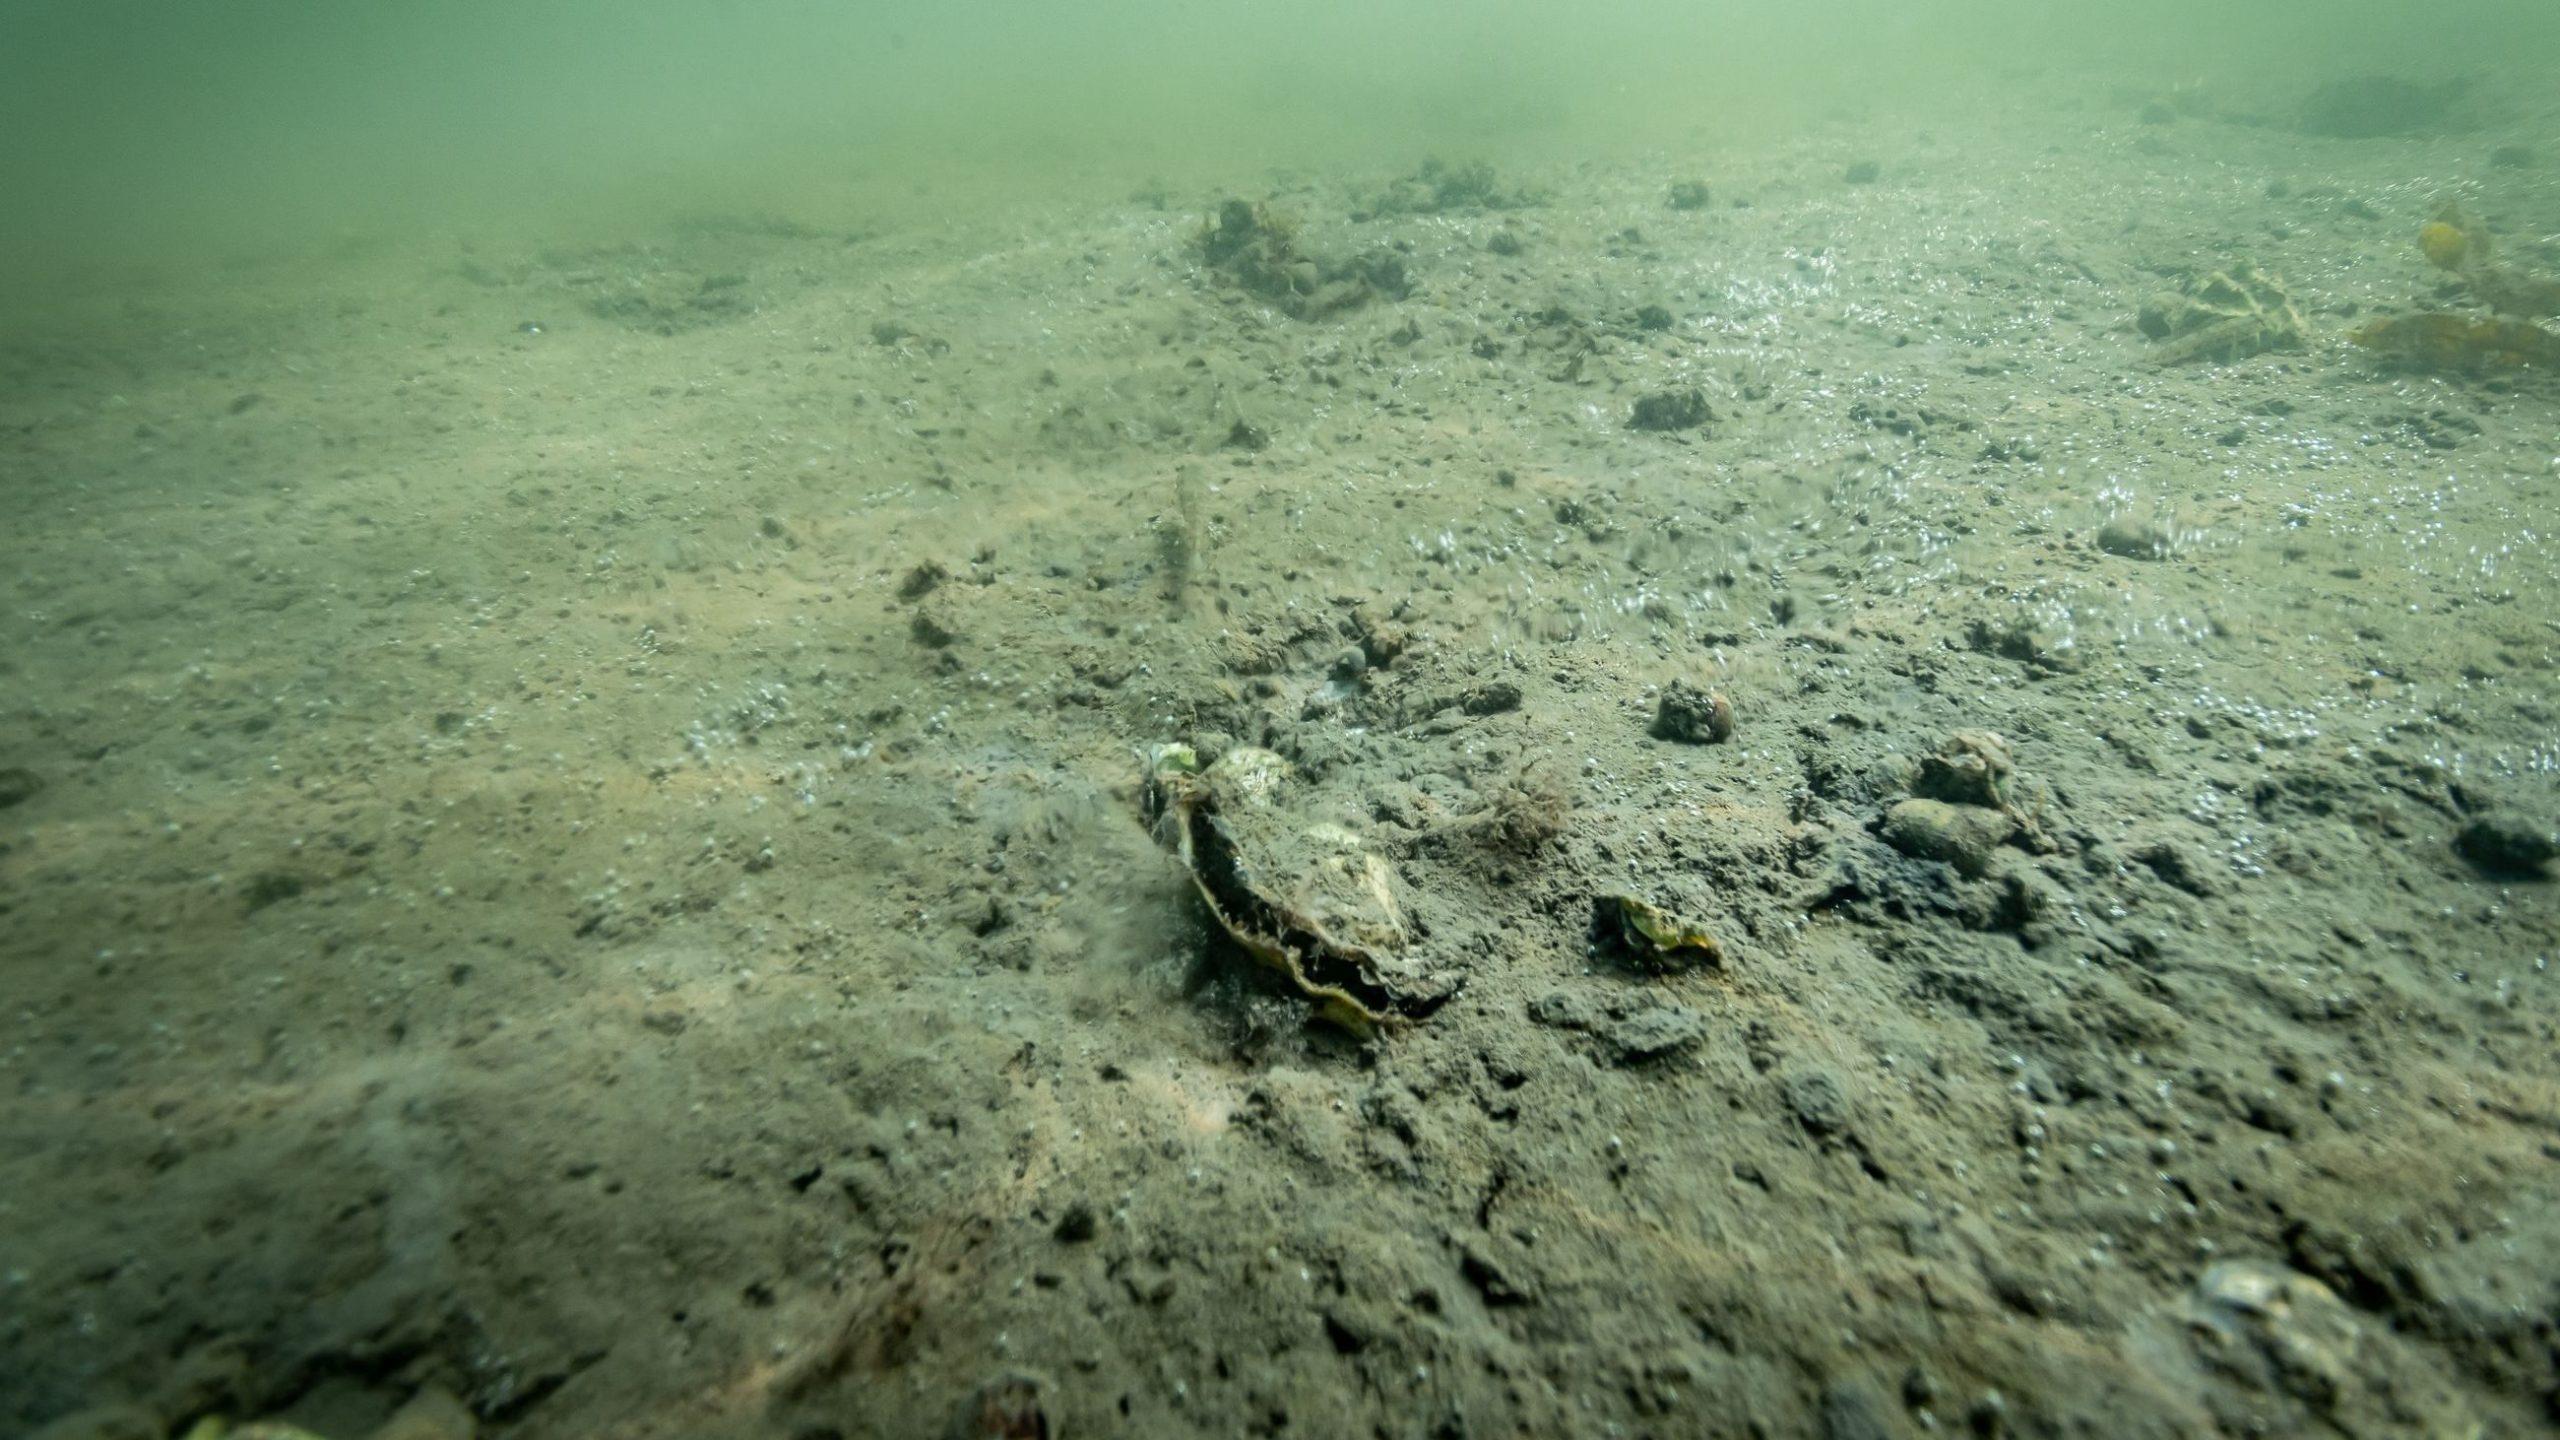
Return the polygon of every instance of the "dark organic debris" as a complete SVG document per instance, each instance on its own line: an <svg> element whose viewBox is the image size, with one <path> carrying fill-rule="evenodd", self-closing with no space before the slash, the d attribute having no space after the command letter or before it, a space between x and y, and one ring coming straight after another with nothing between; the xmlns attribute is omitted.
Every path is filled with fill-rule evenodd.
<svg viewBox="0 0 2560 1440"><path fill-rule="evenodd" d="M1346 260L1307 254L1297 241L1297 227L1265 207L1230 198L1194 238L1194 248L1210 268L1235 287L1270 303L1296 319L1320 319L1359 307L1378 297L1403 299L1412 288L1403 257L1391 251L1375 251Z"/></svg>
<svg viewBox="0 0 2560 1440"><path fill-rule="evenodd" d="M949 578L950 571L937 560L926 559L913 566L902 579L895 591L899 599L910 601L918 599L931 592Z"/></svg>
<svg viewBox="0 0 2560 1440"><path fill-rule="evenodd" d="M1434 215L1456 211L1521 209L1536 203L1522 188L1501 186L1491 165L1481 162L1452 165L1435 158L1424 160L1415 171L1390 183L1371 208L1374 215L1417 214Z"/></svg>

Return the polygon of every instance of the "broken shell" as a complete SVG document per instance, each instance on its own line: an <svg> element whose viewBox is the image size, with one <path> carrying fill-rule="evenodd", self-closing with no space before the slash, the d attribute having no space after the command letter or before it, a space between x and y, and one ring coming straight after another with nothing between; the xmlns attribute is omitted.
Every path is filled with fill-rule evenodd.
<svg viewBox="0 0 2560 1440"><path fill-rule="evenodd" d="M1720 944L1704 929L1633 895L1610 894L1595 898L1593 936L1603 944L1619 948L1647 966L1663 971L1687 969L1702 965L1722 965L1724 957Z"/></svg>

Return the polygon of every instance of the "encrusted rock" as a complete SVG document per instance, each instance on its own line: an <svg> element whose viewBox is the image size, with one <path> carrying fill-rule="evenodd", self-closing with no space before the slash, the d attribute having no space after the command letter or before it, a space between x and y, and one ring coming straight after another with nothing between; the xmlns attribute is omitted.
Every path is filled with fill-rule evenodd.
<svg viewBox="0 0 2560 1440"><path fill-rule="evenodd" d="M1720 743L1733 735L1735 723L1731 702L1719 692L1707 691L1677 678L1664 685L1649 732L1655 738L1690 744Z"/></svg>

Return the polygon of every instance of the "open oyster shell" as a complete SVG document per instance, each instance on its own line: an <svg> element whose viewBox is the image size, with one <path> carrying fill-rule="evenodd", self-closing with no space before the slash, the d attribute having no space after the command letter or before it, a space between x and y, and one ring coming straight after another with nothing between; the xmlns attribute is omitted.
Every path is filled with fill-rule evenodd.
<svg viewBox="0 0 2560 1440"><path fill-rule="evenodd" d="M1258 961L1284 974L1331 1020L1362 1034L1427 1015L1457 991L1455 978L1436 973L1417 948L1394 868L1362 835L1345 826L1294 811L1295 790L1288 761L1270 750L1240 746L1204 769L1186 746L1164 745L1150 753L1146 803L1225 932Z"/></svg>

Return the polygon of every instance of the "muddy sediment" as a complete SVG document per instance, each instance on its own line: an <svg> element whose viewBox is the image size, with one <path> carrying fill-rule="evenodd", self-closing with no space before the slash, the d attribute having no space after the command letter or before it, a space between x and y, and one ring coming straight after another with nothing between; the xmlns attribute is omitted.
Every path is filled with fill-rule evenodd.
<svg viewBox="0 0 2560 1440"><path fill-rule="evenodd" d="M0 1416L13 1431L102 1404L289 1418L351 1436L439 1386L492 1435L898 1435L1052 1424L1062 1434L2528 1434L2560 1415L2560 894L2552 886L2556 380L2533 366L2438 374L2348 343L2358 317L2448 304L2414 236L2453 189L2531 266L2560 206L2538 178L2488 163L2502 132L2324 140L2067 94L1916 135L1842 124L1778 145L1510 176L1456 164L1045 211L981 233L698 224L625 247L240 275L218 296L131 298L113 323L0 344L12 500L0 758L0 965L12 979L0 1178L9 1225ZM1390 867L1402 958L1435 984L1420 1018L1352 1028L1221 931L1143 802L1150 746L1279 756L1307 821ZM2305 333L2158 364L2142 307L2216 272L2266 278ZM1256 923L1309 944L1312 920L1259 875Z"/></svg>

